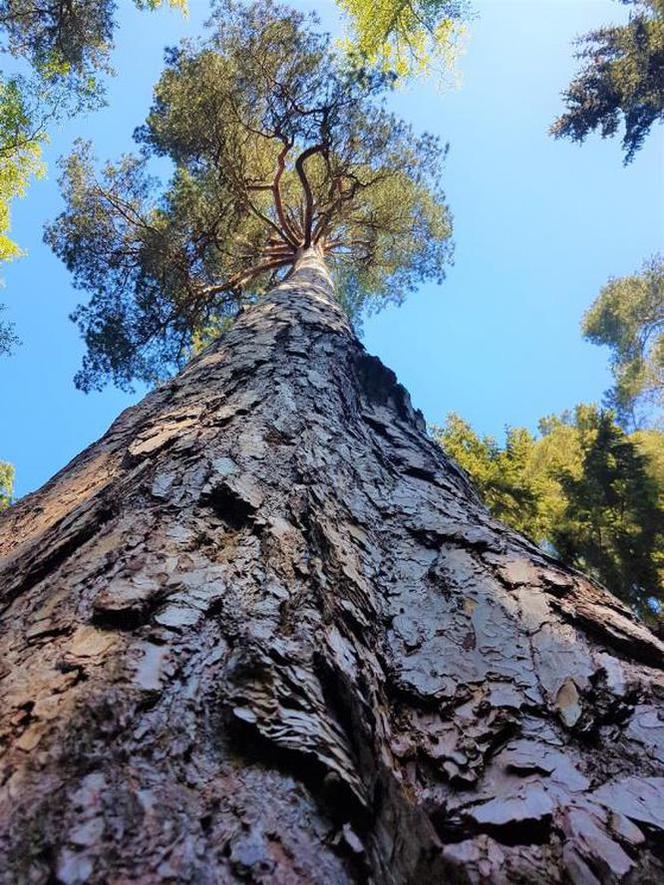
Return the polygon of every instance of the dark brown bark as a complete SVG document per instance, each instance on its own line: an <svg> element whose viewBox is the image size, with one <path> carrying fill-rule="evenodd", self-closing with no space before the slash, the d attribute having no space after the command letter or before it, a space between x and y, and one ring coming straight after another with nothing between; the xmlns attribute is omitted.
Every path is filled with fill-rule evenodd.
<svg viewBox="0 0 664 885"><path fill-rule="evenodd" d="M664 876L664 646L613 597L547 558L542 552L489 517L463 476L426 435L424 423L391 372L362 349L334 301L324 270L314 256L305 256L289 281L239 317L234 327L176 378L121 415L106 434L39 491L10 509L2 519L0 678L0 882L5 883L413 882L657 882Z"/></svg>

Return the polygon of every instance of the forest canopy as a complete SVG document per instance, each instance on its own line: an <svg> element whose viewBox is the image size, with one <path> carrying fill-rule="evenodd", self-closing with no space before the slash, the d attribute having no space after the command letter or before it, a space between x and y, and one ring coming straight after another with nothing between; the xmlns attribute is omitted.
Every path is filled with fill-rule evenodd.
<svg viewBox="0 0 664 885"><path fill-rule="evenodd" d="M63 164L62 185L66 209L47 230L47 240L74 275L75 284L92 295L74 314L88 347L76 384L85 391L111 380L126 387L135 379L154 382L188 359L194 345L216 332L247 298L252 299L288 271L300 249L315 245L327 256L344 301L356 313L402 299L424 279L442 280L450 254L451 222L439 184L444 149L431 135L418 135L383 107L382 98L394 80L390 74L346 65L335 57L328 37L317 33L310 18L275 4L238 5L230 2L217 5L206 39L199 43L186 42L169 51L146 124L135 133L142 152L108 164L98 173L90 146L81 144ZM168 157L175 170L166 187L149 172L152 157Z"/></svg>
<svg viewBox="0 0 664 885"><path fill-rule="evenodd" d="M664 434L654 429L628 434L615 422L612 412L581 404L571 413L541 419L538 438L524 428L508 428L504 446L491 437L479 437L469 424L457 415L450 414L443 428L434 428L434 436L444 449L467 471L493 515L556 553L563 561L584 571L631 605L651 623L663 623L664 613Z"/></svg>
<svg viewBox="0 0 664 885"><path fill-rule="evenodd" d="M24 196L31 180L41 177L45 170L41 155L48 140L50 128L63 118L100 105L104 100L103 76L112 72L110 60L116 23L116 4L110 0L87 0L83 2L40 2L36 0L0 0L0 51L27 69L22 73L0 74L0 264L22 256L24 252L10 236L12 200ZM0 355L9 353L17 339L8 323L0 320ZM157 9L165 0L132 0L138 8ZM186 10L186 0L168 0L168 5Z"/></svg>

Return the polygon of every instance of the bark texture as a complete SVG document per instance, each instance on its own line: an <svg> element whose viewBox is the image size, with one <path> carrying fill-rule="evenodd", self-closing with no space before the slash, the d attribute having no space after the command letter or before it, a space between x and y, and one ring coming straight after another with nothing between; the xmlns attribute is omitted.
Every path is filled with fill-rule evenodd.
<svg viewBox="0 0 664 885"><path fill-rule="evenodd" d="M107 433L45 486L2 516L0 548L0 882L5 883L264 883L655 882L664 880L664 647L621 603L490 518L463 476L426 435L424 422L391 372L363 350L334 301L325 271L314 255L306 255L289 280L241 316L232 329L174 379L120 416Z"/></svg>

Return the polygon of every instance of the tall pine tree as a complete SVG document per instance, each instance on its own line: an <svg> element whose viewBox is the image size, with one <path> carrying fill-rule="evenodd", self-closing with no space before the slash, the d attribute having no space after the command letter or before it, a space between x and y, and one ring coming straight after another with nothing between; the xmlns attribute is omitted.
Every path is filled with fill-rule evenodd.
<svg viewBox="0 0 664 885"><path fill-rule="evenodd" d="M207 56L178 54L157 94L165 112L149 125L145 143L167 143L180 152L182 189L146 215L141 192L80 188L103 237L77 236L78 248L96 248L110 262L108 300L95 288L90 328L115 305L126 350L108 349L110 328L103 326L90 370L117 369L120 379L180 355L170 318L187 334L228 317L225 298L240 298L244 309L183 370L117 419L109 432L36 493L9 509L0 523L0 661L0 879L4 882L470 882L653 881L661 878L664 807L663 645L612 597L491 518L462 474L435 445L394 375L360 346L335 291L330 255L339 250L350 267L334 277L353 280L361 296L403 294L397 287L427 270L445 243L442 207L415 169L429 162L410 137L398 142L402 163L392 165L381 119L362 96L325 113L312 111L318 77L340 96L329 56L296 17L260 6L233 19L235 54L214 46ZM284 143L277 134L270 152L261 135L219 125L234 110L246 124L245 105L225 104L225 75L239 81L251 107L303 121L292 168L279 172ZM273 62L262 41L273 26L303 89L294 102L281 77L258 78ZM176 82L204 58L211 74L174 104ZM211 142L201 146L191 120L202 105ZM130 311L145 322L143 338L131 336ZM212 166L215 148L238 151ZM73 270L93 269L70 252ZM80 233L83 213L65 216ZM191 239L190 218L204 219ZM441 219L439 241L430 229ZM207 298L214 311L198 313Z"/></svg>

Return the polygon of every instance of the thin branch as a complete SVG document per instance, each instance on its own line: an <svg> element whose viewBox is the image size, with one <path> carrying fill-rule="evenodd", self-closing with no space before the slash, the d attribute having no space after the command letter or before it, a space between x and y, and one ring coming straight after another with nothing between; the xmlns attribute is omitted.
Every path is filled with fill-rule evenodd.
<svg viewBox="0 0 664 885"><path fill-rule="evenodd" d="M233 290L241 287L262 273L292 264L293 260L292 252L288 258L278 258L266 261L238 273L228 279L225 283L209 286L198 290L200 295L207 296L214 295Z"/></svg>
<svg viewBox="0 0 664 885"><path fill-rule="evenodd" d="M248 206L254 215L274 230L282 241L286 243L290 246L293 246L286 234L277 224L253 204L247 195L247 202Z"/></svg>

